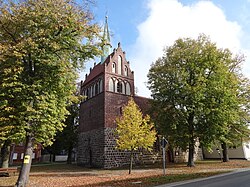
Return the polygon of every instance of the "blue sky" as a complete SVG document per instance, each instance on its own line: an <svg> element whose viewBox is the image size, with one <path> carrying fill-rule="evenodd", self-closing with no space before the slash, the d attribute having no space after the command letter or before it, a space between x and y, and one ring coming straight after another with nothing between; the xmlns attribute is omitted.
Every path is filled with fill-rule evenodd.
<svg viewBox="0 0 250 187"><path fill-rule="evenodd" d="M120 42L123 49L126 53L127 60L130 60L131 68L135 73L135 85L138 89L138 95L149 97L151 92L146 88L147 74L151 64L158 58L162 56L162 51L165 46L172 45L175 40L181 37L187 37L196 38L200 33L204 33L210 36L212 41L217 43L218 47L228 48L235 53L243 53L246 57L246 61L243 66L243 71L246 76L250 78L250 0L209 0L205 1L195 0L96 0L95 5L91 5L90 8L94 15L96 23L103 25L105 16L107 11L108 16L109 28L112 35L112 42L113 48L117 47L117 43ZM93 66L94 60L87 63L86 70ZM81 73L85 74L86 72Z"/></svg>

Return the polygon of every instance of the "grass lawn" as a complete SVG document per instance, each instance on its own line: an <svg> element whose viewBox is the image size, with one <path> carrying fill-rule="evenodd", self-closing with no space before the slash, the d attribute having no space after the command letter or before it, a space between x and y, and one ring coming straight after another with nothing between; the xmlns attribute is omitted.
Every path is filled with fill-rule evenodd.
<svg viewBox="0 0 250 187"><path fill-rule="evenodd" d="M190 168L185 165L187 164L167 164L166 174L164 177L161 165L154 165L138 166L133 169L131 175L128 174L127 168L114 169L110 170L98 169L89 169L80 167L75 165L57 164L32 166L29 184L30 187L62 187L66 186L83 187L95 186L116 187L149 187L162 184L211 176L241 168L250 168L250 162L243 160L231 160L230 162L226 163L216 160L217 161L202 161L196 162L196 167ZM0 186L7 187L14 186L18 176L13 176L9 177L0 177Z"/></svg>

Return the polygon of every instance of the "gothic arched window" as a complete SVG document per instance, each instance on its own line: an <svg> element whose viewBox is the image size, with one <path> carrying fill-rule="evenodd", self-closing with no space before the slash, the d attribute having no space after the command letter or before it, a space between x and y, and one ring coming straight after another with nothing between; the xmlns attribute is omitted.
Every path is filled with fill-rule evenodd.
<svg viewBox="0 0 250 187"><path fill-rule="evenodd" d="M124 82L120 81L117 81L117 91L118 93L122 93L125 94L125 89Z"/></svg>
<svg viewBox="0 0 250 187"><path fill-rule="evenodd" d="M112 78L110 78L109 83L109 91L110 91L114 92L115 91L114 82Z"/></svg>
<svg viewBox="0 0 250 187"><path fill-rule="evenodd" d="M122 58L119 54L118 59L118 74L120 74L121 76L122 70Z"/></svg>
<svg viewBox="0 0 250 187"><path fill-rule="evenodd" d="M126 95L131 95L131 90L130 85L127 81L126 86Z"/></svg>
<svg viewBox="0 0 250 187"><path fill-rule="evenodd" d="M103 82L101 78L99 81L99 92L100 94L103 90Z"/></svg>
<svg viewBox="0 0 250 187"><path fill-rule="evenodd" d="M95 85L95 95L99 94L99 83L98 81Z"/></svg>

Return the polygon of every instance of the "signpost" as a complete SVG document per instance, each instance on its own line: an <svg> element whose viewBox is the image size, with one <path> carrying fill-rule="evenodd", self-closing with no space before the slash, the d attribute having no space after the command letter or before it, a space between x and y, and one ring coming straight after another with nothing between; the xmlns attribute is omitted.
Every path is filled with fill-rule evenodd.
<svg viewBox="0 0 250 187"><path fill-rule="evenodd" d="M163 173L165 176L166 172L165 170L167 169L165 168L166 164L165 152L165 148L168 142L165 138L164 136L162 140L161 139L161 143L163 154Z"/></svg>

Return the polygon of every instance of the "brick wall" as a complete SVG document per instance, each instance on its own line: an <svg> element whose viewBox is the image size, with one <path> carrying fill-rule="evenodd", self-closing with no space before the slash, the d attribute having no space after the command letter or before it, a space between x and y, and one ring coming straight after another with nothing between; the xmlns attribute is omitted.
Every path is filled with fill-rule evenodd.
<svg viewBox="0 0 250 187"><path fill-rule="evenodd" d="M98 129L102 127L104 127L104 92L101 93L85 101L80 104L80 108L79 125L79 133L84 132L90 131L94 129Z"/></svg>

